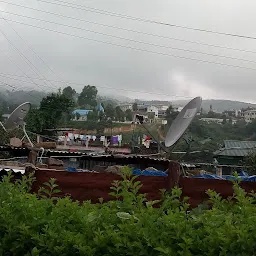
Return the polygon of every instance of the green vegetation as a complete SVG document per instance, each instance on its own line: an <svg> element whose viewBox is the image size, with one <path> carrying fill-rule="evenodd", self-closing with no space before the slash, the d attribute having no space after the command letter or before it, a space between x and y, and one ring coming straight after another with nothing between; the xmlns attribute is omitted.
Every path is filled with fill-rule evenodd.
<svg viewBox="0 0 256 256"><path fill-rule="evenodd" d="M73 99L68 98L60 92L56 93L56 94L52 93L52 94L43 98L40 104L40 107L36 109L35 108L30 111L26 118L27 126L28 130L37 133L43 133L47 129L53 129L58 127L62 123L66 121L64 120L69 120L71 116L71 111L74 105Z"/></svg>
<svg viewBox="0 0 256 256"><path fill-rule="evenodd" d="M99 204L91 204L89 200L81 205L77 202L73 202L68 197L61 199L55 198L59 190L53 179L43 185L38 194L29 194L29 188L33 180L32 176L27 177L23 176L23 180L15 184L10 182L11 176L5 176L0 186L0 255L11 255L15 256L26 255L40 256L97 255L143 255L147 256L166 255L205 255L209 256L222 255L254 255L256 250L255 240L256 236L256 217L255 194L247 195L235 182L233 199L222 199L215 191L207 191L212 208L200 207L188 212L189 206L186 202L186 198L181 200L181 190L175 187L170 193L162 190L162 199L158 201L147 201L145 195L138 193L141 185L135 176L131 176L129 168L125 167L123 171L123 180L113 182L111 195L117 200L108 202L99 197ZM158 208L153 207L156 203L160 204Z"/></svg>

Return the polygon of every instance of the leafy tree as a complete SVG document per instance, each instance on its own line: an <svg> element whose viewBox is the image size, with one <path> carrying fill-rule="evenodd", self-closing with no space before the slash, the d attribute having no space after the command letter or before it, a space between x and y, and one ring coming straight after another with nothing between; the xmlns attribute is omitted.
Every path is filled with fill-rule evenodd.
<svg viewBox="0 0 256 256"><path fill-rule="evenodd" d="M115 109L116 116L116 120L120 121L124 121L125 114L124 113L120 107L118 105Z"/></svg>
<svg viewBox="0 0 256 256"><path fill-rule="evenodd" d="M97 111L91 111L88 113L87 120L94 121L98 121L99 118L98 115Z"/></svg>
<svg viewBox="0 0 256 256"><path fill-rule="evenodd" d="M133 103L132 108L133 111L138 111L138 105L135 101L135 103Z"/></svg>
<svg viewBox="0 0 256 256"><path fill-rule="evenodd" d="M33 108L35 109L31 109L26 117L26 128L30 131L36 133L42 133L44 126L44 122L45 122L43 113L42 113L40 109L37 109Z"/></svg>
<svg viewBox="0 0 256 256"><path fill-rule="evenodd" d="M81 93L78 98L78 103L81 107L85 107L94 108L97 106L97 101L96 99L98 91L96 87L88 85L84 87Z"/></svg>
<svg viewBox="0 0 256 256"><path fill-rule="evenodd" d="M250 173L248 174L255 175L256 173L256 152L255 150L251 152L245 157L244 163L248 172Z"/></svg>
<svg viewBox="0 0 256 256"><path fill-rule="evenodd" d="M40 104L40 108L38 109L33 109L29 114L27 118L27 125L30 129L34 131L34 132L41 133L44 129L55 128L63 121L63 117L65 113L66 114L70 115L72 107L73 107L73 101L65 96L65 95L58 93L56 94L52 93L52 94L44 98L43 99Z"/></svg>
<svg viewBox="0 0 256 256"><path fill-rule="evenodd" d="M115 119L116 113L114 106L112 104L108 104L105 108L105 113L106 117L111 119L113 120Z"/></svg>
<svg viewBox="0 0 256 256"><path fill-rule="evenodd" d="M127 121L132 121L133 120L132 111L129 109L128 108L125 112L125 117Z"/></svg>
<svg viewBox="0 0 256 256"><path fill-rule="evenodd" d="M68 98L74 100L74 97L76 93L75 89L74 89L70 86L66 87L65 87L62 92L63 95Z"/></svg>
<svg viewBox="0 0 256 256"><path fill-rule="evenodd" d="M99 112L99 120L102 121L107 119L105 113L103 112Z"/></svg>
<svg viewBox="0 0 256 256"><path fill-rule="evenodd" d="M226 116L224 116L223 119L222 124L226 124L227 122Z"/></svg>
<svg viewBox="0 0 256 256"><path fill-rule="evenodd" d="M173 106L171 104L166 111L166 117L168 125L170 125L177 116L179 112L174 110Z"/></svg>

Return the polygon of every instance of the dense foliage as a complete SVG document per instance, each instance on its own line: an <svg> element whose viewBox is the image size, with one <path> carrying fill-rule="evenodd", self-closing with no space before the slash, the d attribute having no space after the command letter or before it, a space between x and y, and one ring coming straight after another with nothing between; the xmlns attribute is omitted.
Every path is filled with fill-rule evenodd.
<svg viewBox="0 0 256 256"><path fill-rule="evenodd" d="M71 115L72 107L75 105L72 99L68 98L62 93L53 93L43 98L38 109L32 109L26 117L27 127L30 131L41 134L46 129L57 128L59 124L65 122L65 120L69 120Z"/></svg>
<svg viewBox="0 0 256 256"><path fill-rule="evenodd" d="M20 182L13 185L10 181L10 176L6 176L0 186L0 255L40 255L44 256L57 255L63 256L68 255L143 255L147 256L164 255L233 255L255 255L256 247L255 241L256 237L256 217L255 194L247 196L238 184L234 184L234 202L222 199L218 194L212 191L207 191L213 208L200 207L188 212L188 204L180 199L181 195L181 190L175 187L170 194L162 190L163 197L160 202L147 202L144 194L137 194L141 184L127 172L130 171L125 168L122 181L117 181L113 183L111 195L115 197L117 201L105 202L100 197L98 205L85 202L81 205L76 202L72 202L68 197L59 200L53 196L59 191L53 179L46 183L37 195L28 193L33 177L25 178ZM160 203L160 208L153 208L154 203Z"/></svg>

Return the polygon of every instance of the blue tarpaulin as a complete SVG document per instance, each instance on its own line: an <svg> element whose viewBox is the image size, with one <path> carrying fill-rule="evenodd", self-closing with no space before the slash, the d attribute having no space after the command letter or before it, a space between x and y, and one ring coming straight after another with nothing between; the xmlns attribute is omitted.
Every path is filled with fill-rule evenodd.
<svg viewBox="0 0 256 256"><path fill-rule="evenodd" d="M168 176L168 174L163 171L157 170L159 171L151 170L147 170L141 171L140 169L136 169L134 170L133 171L133 175L140 176Z"/></svg>
<svg viewBox="0 0 256 256"><path fill-rule="evenodd" d="M242 181L247 181L256 182L256 175L252 176L249 176L246 172L242 171L241 170L238 174L238 178L232 175L226 175L221 177L213 174L203 174L195 176L192 177L195 178L211 179L228 180L233 181L231 180L236 180L238 179Z"/></svg>

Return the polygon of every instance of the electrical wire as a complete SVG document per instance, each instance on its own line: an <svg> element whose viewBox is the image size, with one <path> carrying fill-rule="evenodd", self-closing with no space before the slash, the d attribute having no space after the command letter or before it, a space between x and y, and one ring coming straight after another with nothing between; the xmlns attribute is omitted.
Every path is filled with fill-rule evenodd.
<svg viewBox="0 0 256 256"><path fill-rule="evenodd" d="M95 87L100 88L106 89L123 91L130 92L140 93L147 94L157 95L173 97L182 98L192 99L193 98L188 96L174 95L163 93L158 93L145 91L141 91L128 89L119 88L115 87L97 86ZM0 72L0 76L24 82L27 82L24 80L17 79L15 78L10 77L15 75L9 75L1 73ZM78 83L66 81L67 84L75 85L79 85L84 86L84 84L80 83ZM49 81L58 82L63 82L61 81L55 80L51 80ZM36 79L42 80L41 78L33 78ZM24 77L22 76L17 76L20 77ZM36 84L39 85L41 84Z"/></svg>
<svg viewBox="0 0 256 256"><path fill-rule="evenodd" d="M13 89L19 90L20 89L14 86L15 85L11 85L8 83L2 82L2 86L3 85L7 86ZM34 98L36 98L41 101L42 99L34 95L32 95L28 90L27 93Z"/></svg>
<svg viewBox="0 0 256 256"><path fill-rule="evenodd" d="M128 41L131 42L158 47L168 49L183 51L187 52L200 54L209 56L218 57L235 60L247 62L256 63L256 61L245 59L229 56L214 54L208 53L192 50L181 48L168 46L162 45L146 42L136 40L118 36L113 35L96 31L79 27L66 24L64 24L52 21L41 19L40 19L33 17L19 14L6 11L0 11L3 13L7 13L16 16L39 21L57 25L66 27L80 30L102 35L109 37L115 38Z"/></svg>
<svg viewBox="0 0 256 256"><path fill-rule="evenodd" d="M21 52L11 41L12 40L9 40L5 33L0 29L0 31L7 41L18 53L21 57L24 57L22 58L26 60L24 61L28 64L32 71L40 77L39 73L35 70L34 71L33 66L36 70L36 68L30 60L22 53ZM49 85L45 82L44 82L47 87L49 87ZM41 76L45 78L43 75ZM3 19L5 18L0 18Z"/></svg>
<svg viewBox="0 0 256 256"><path fill-rule="evenodd" d="M29 77L25 72L24 70L23 72L23 68L22 70L17 63L13 61L11 57L6 53L3 51L2 51L12 64L16 66L25 76L25 77L29 79L32 83L33 84L36 86L38 86L38 84L37 84L32 80L36 78Z"/></svg>
<svg viewBox="0 0 256 256"><path fill-rule="evenodd" d="M18 4L8 2L0 0L0 2L15 6L20 7L27 9L52 15L59 17L70 19L82 22L101 26L116 29L134 33L141 34L149 36L171 40L188 43L212 47L219 48L236 51L252 53L256 53L256 51L254 51L224 46L205 43L200 42L196 41L185 40L183 39L171 37L140 31L121 27L110 25L105 24L92 21L78 18L57 13L47 11Z"/></svg>
<svg viewBox="0 0 256 256"><path fill-rule="evenodd" d="M42 63L44 63L45 66L48 67L49 70L56 76L57 76L58 79L60 79L59 75L57 74L56 73L41 57L37 54L34 50L20 35L6 19L5 21L11 28L21 40L25 43L28 48L29 49L40 59Z"/></svg>
<svg viewBox="0 0 256 256"><path fill-rule="evenodd" d="M88 10L92 12L104 15L117 17L119 18L131 20L160 25L171 27L179 28L183 29L196 31L214 34L240 38L251 39L256 40L256 37L252 36L236 34L233 33L221 32L216 31L190 27L188 26L184 26L176 24L164 22L136 17L122 14L108 11L101 9L95 8L88 6L76 4L72 4L64 1L56 0L55 1L55 2L43 0L37 0L35 1L42 2L54 5L63 6L75 9L88 11ZM63 3L65 4L60 4Z"/></svg>
<svg viewBox="0 0 256 256"><path fill-rule="evenodd" d="M157 52L149 50L133 47L115 43L109 42L104 41L90 38L82 36L72 34L60 31L47 28L40 27L35 25L25 23L14 20L6 19L9 21L19 24L36 28L43 30L49 31L60 34L78 38L96 42L110 45L124 48L133 50L145 52L159 55L172 57L175 58L183 59L200 62L205 63L214 64L218 65L231 67L243 69L248 70L256 70L256 68L247 67L236 65L228 64L219 62L215 62L206 60L199 59L187 57L177 55L162 53L164 52Z"/></svg>
<svg viewBox="0 0 256 256"><path fill-rule="evenodd" d="M0 74L0 77L4 77L10 79L18 81L23 83L30 84L34 85L40 89L42 90L39 92L42 92L46 94L50 92L46 92L43 87L42 89L40 86L44 87L43 86L43 85L33 82L32 83L27 81L28 80L22 80L8 76ZM27 90L31 90L31 88L27 86L24 86L20 87L20 84L18 89L20 90L21 89L23 90L24 88L27 92ZM34 77L33 79L35 79Z"/></svg>
<svg viewBox="0 0 256 256"><path fill-rule="evenodd" d="M189 100L193 98L193 96L177 95L173 94L159 93L147 91L140 91L136 90L126 89L114 87L101 86L97 85L95 86L98 88L113 90L118 91L132 92L145 94L154 95L164 96L180 98L181 99L185 99ZM0 73L0 76L24 82L28 82L27 81L14 78L12 76L24 78L27 78L23 76L19 76L10 74ZM84 83L79 83L68 81L66 81L67 84L72 85L77 85L84 86ZM52 80L50 81L55 82L62 82L64 81ZM35 78L31 77L31 78L39 80L42 80L42 78ZM227 101L225 100L218 100L222 102ZM40 85L39 83L38 85ZM17 87L16 89L18 89Z"/></svg>

